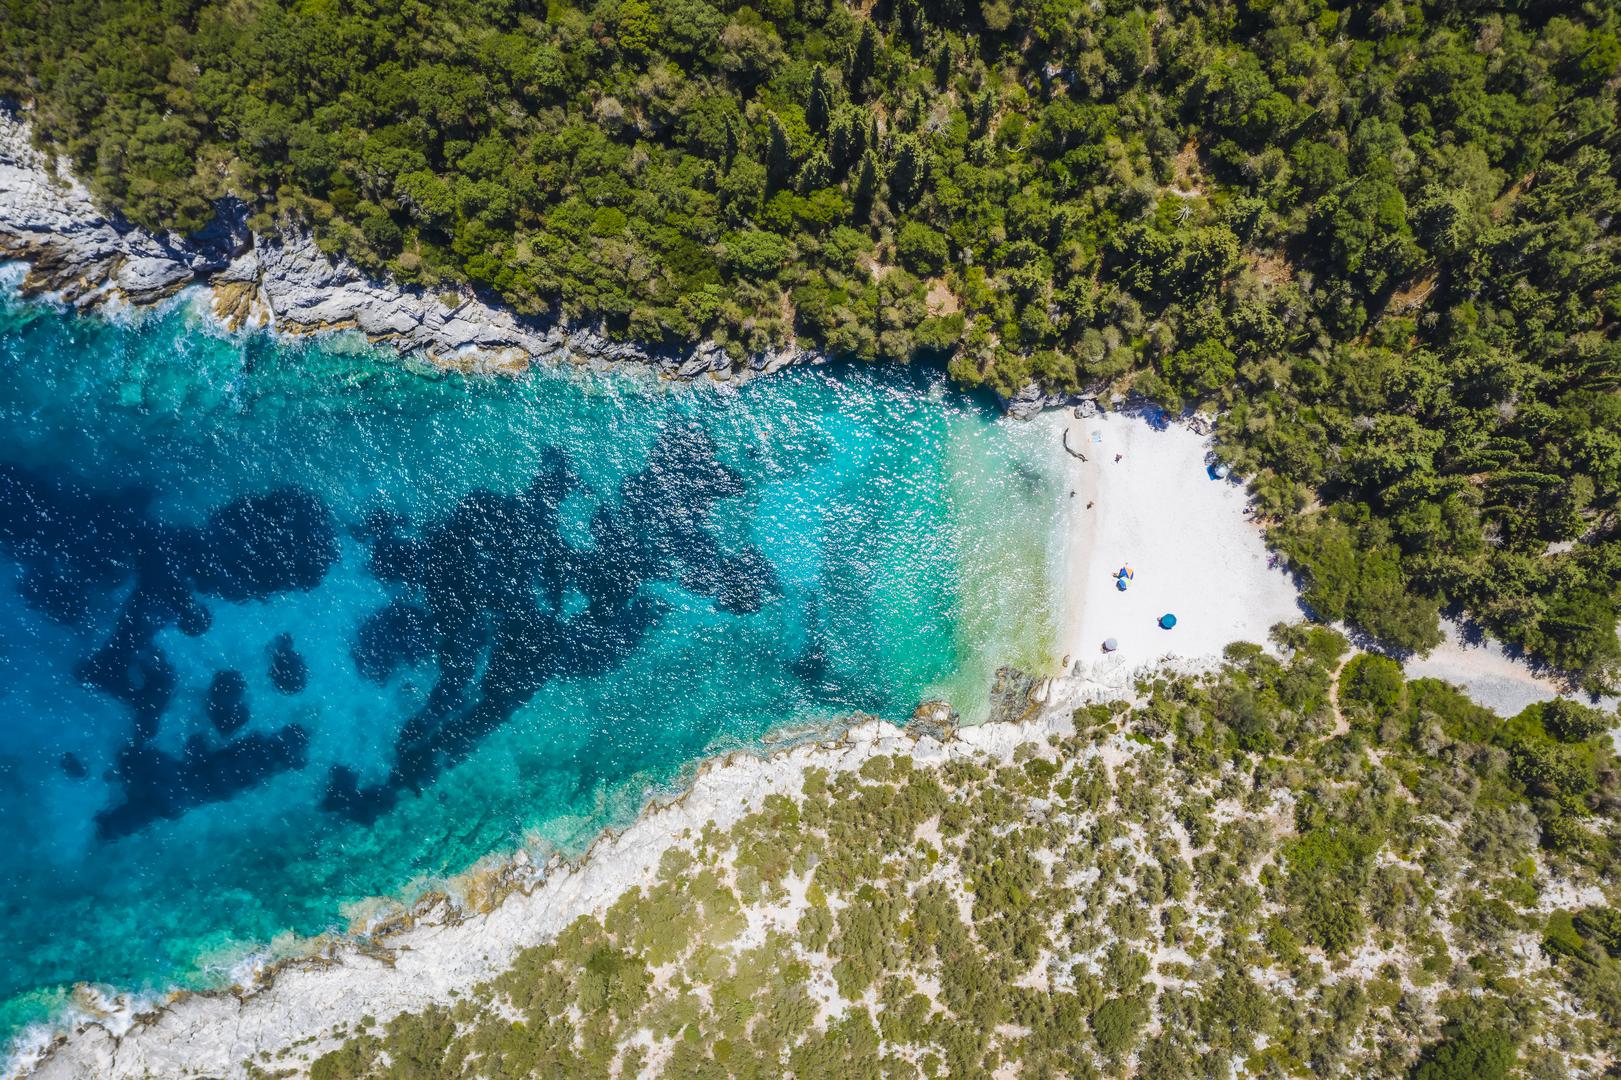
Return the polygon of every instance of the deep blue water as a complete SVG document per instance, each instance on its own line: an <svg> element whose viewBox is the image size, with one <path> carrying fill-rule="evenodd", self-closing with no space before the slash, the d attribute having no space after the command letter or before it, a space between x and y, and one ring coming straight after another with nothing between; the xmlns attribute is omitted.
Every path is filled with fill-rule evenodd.
<svg viewBox="0 0 1621 1080"><path fill-rule="evenodd" d="M135 991L206 984L276 936L342 927L344 906L373 895L403 895L492 852L534 843L576 846L706 753L752 743L779 726L828 721L858 710L901 721L921 698L944 694L972 714L998 662L1041 663L1052 633L1049 557L1062 504L1038 435L942 388L936 375L873 369L791 372L734 390L667 387L647 378L540 371L519 378L430 375L351 338L296 344L210 332L183 303L127 325L20 302L0 289L0 831L0 1033L48 1015L76 981Z"/></svg>

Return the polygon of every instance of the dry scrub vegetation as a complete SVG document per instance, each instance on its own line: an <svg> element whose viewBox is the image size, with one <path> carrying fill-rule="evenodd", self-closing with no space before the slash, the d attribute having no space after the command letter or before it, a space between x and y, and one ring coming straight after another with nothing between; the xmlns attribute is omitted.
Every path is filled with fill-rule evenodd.
<svg viewBox="0 0 1621 1080"><path fill-rule="evenodd" d="M313 1062L314 1077L907 1077L1278 1076L1553 1077L1603 1075L1621 1056L1621 914L1615 845L1621 838L1621 782L1600 714L1570 702L1537 707L1505 720L1434 681L1405 682L1392 662L1365 655L1344 663L1345 641L1326 629L1278 627L1281 661L1250 645L1233 645L1225 669L1206 678L1166 677L1142 688L1138 700L1077 710L1074 735L1027 743L1005 765L965 747L939 767L877 756L855 773L806 772L802 790L778 795L732 829L689 836L666 857L654 886L629 892L599 917L584 918L466 998L354 1030L343 1047ZM261 1076L307 1066L263 1059Z"/></svg>

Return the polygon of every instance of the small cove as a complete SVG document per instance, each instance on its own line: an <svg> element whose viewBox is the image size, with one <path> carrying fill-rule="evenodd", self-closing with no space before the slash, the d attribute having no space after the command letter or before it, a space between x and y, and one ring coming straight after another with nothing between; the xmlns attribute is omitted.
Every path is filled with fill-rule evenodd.
<svg viewBox="0 0 1621 1080"><path fill-rule="evenodd" d="M50 1015L81 980L133 991L215 984L233 964L278 936L342 927L347 906L455 874L486 854L537 841L575 850L704 755L859 711L901 722L920 699L944 695L973 719L997 665L1049 660L1057 621L1053 563L1063 484L1042 433L946 389L938 373L889 369L795 370L736 389L668 386L644 377L540 370L518 378L429 375L350 336L301 341L218 334L183 300L125 322L75 315L0 294L0 479L7 489L0 525L0 816L13 840L0 854L8 880L0 1021L8 1033Z"/></svg>

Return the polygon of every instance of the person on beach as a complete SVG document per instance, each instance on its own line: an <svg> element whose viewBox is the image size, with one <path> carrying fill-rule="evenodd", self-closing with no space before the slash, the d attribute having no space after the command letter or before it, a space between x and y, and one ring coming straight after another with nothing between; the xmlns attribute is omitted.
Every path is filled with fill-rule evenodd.
<svg viewBox="0 0 1621 1080"><path fill-rule="evenodd" d="M1115 463L1119 463L1122 459L1123 455L1118 453L1114 457Z"/></svg>

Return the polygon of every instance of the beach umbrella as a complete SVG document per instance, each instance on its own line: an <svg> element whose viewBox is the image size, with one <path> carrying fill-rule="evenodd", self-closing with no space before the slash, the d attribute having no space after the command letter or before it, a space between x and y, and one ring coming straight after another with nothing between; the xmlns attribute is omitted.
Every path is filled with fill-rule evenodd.
<svg viewBox="0 0 1621 1080"><path fill-rule="evenodd" d="M1177 623L1177 617L1171 613L1166 613L1159 618L1158 623L1161 628L1168 630L1174 627Z"/></svg>
<svg viewBox="0 0 1621 1080"><path fill-rule="evenodd" d="M1128 564L1120 568L1117 572L1116 577L1123 579L1129 579L1134 578L1134 571Z"/></svg>
<svg viewBox="0 0 1621 1080"><path fill-rule="evenodd" d="M1129 586L1129 582L1127 578L1122 576L1117 579L1117 589L1122 592L1126 591Z"/></svg>
<svg viewBox="0 0 1621 1080"><path fill-rule="evenodd" d="M1102 647L1105 652L1112 652L1118 650L1118 641L1114 638L1110 637L1105 639L1102 644Z"/></svg>

